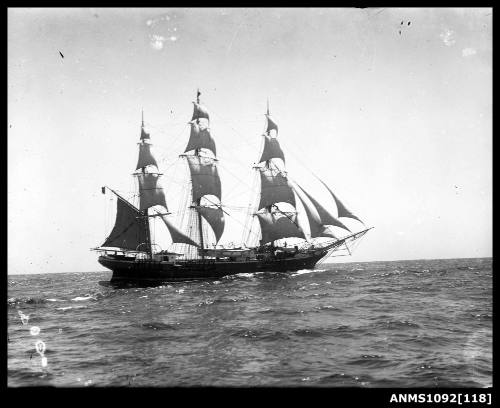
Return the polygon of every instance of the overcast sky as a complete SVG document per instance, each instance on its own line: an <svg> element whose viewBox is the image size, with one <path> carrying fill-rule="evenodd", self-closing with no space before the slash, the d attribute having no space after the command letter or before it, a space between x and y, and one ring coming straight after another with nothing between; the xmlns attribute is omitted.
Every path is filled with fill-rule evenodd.
<svg viewBox="0 0 500 408"><path fill-rule="evenodd" d="M188 180L185 165L179 157L187 143L192 106L198 86L211 115L211 129L217 144L224 203L236 206L248 206L254 174L252 168L260 147L267 97L280 130L279 136L290 176L326 202L328 196L310 173L318 174L367 225L375 227L360 243L353 257L341 261L361 261L492 256L492 9L125 9L8 9L8 274L24 273L103 270L90 248L102 244L114 221L106 218L110 199L99 191L104 184L126 193L132 191L142 108L163 173L169 206L177 210L175 187ZM240 242L241 224L228 222L222 242ZM348 225L360 229L356 221L347 220Z"/></svg>

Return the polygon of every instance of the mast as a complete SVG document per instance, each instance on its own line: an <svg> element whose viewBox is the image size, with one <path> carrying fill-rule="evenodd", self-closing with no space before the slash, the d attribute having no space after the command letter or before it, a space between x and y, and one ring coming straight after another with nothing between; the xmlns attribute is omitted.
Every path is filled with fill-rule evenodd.
<svg viewBox="0 0 500 408"><path fill-rule="evenodd" d="M277 166L274 160L279 159L285 164L285 158L277 137L278 135L278 126L274 120L270 117L269 103L268 99L265 114L267 123L265 131L263 135L264 141L264 146L258 163L263 165L254 166L260 174L261 187L260 200L255 215L258 219L260 224L262 236L260 243L261 246L284 237L293 236L303 238L304 235L302 230L296 221L296 213L291 215L283 211L278 207L277 203L287 203L295 209L296 205L294 193L290 184L285 169ZM282 218L277 218L275 214L281 214ZM265 212L257 212L262 209Z"/></svg>
<svg viewBox="0 0 500 408"><path fill-rule="evenodd" d="M201 197L196 200L195 205L197 206L196 210L197 212L198 226L199 238L200 236L201 256L203 260L204 258L204 244L203 233L202 222L201 211L200 213L199 208L201 205ZM196 100L199 105L200 102L200 92L198 87L197 91L197 95ZM194 151L195 156L200 156L200 149L198 148ZM199 126L199 118L197 118L196 121Z"/></svg>
<svg viewBox="0 0 500 408"><path fill-rule="evenodd" d="M146 210L141 211L141 215L143 218L144 225L146 233L146 251L149 257L152 258L152 248L151 237L149 217L149 208L144 209ZM144 125L144 112L141 108L141 138L145 134ZM145 171L145 165L141 169L142 174L146 174Z"/></svg>
<svg viewBox="0 0 500 408"><path fill-rule="evenodd" d="M216 146L210 130L210 115L206 107L200 103L200 92L198 88L195 102L193 100L194 108L193 115L190 121L191 128L189 140L182 156L187 159L191 177L191 207L196 213L190 215L190 226L199 237L201 259L205 258L204 250L205 242L203 231L203 218L208 224L214 233L216 244L224 231L224 213L220 204L221 196L221 185L216 164ZM205 196L214 196L218 199L218 203Z"/></svg>
<svg viewBox="0 0 500 408"><path fill-rule="evenodd" d="M133 174L138 178L139 188L139 204L140 216L144 223L146 252L151 259L153 254L149 216L149 209L154 206L159 205L163 206L168 211L164 191L158 184L158 180L161 175L158 171L158 165L151 151L150 134L145 131L144 126L144 114L142 109L141 114L141 132L139 146L139 155L136 170L141 170ZM147 166L155 166L157 171L146 171Z"/></svg>

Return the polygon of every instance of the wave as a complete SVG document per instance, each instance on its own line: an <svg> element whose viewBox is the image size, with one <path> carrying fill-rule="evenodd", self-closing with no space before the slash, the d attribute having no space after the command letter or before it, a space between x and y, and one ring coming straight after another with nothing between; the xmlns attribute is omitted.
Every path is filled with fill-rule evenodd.
<svg viewBox="0 0 500 408"><path fill-rule="evenodd" d="M334 373L326 376L320 377L317 383L321 385L325 385L332 386L330 385L347 386L355 386L360 387L367 386L374 381L372 377L368 375L358 376L354 375L350 375L343 373Z"/></svg>
<svg viewBox="0 0 500 408"><path fill-rule="evenodd" d="M380 324L381 325L388 329L411 328L418 328L422 327L418 324L407 320L391 320Z"/></svg>
<svg viewBox="0 0 500 408"><path fill-rule="evenodd" d="M348 363L346 364L366 367L375 368L379 368L386 367L399 364L398 363L391 361L380 355L363 355L356 358L354 358L346 362Z"/></svg>
<svg viewBox="0 0 500 408"><path fill-rule="evenodd" d="M94 296L89 295L85 296L78 296L70 300L75 301L80 301L93 300L97 300Z"/></svg>
<svg viewBox="0 0 500 408"><path fill-rule="evenodd" d="M173 330L177 329L176 325L178 325L181 323L171 324L160 322L145 322L147 323L143 323L138 327L140 327L147 330Z"/></svg>
<svg viewBox="0 0 500 408"><path fill-rule="evenodd" d="M285 340L290 338L287 334L280 331L276 331L261 329L240 329L230 334L233 337L239 337L251 339L271 341L278 340Z"/></svg>
<svg viewBox="0 0 500 408"><path fill-rule="evenodd" d="M232 297L228 298L224 297L214 298L209 298L197 304L198 307L206 306L214 304L234 303L235 302L244 302L250 299L250 297L246 296L242 296L244 297Z"/></svg>
<svg viewBox="0 0 500 408"><path fill-rule="evenodd" d="M33 297L18 298L12 297L14 298L8 298L7 302L8 306L12 306L22 304L43 304L47 302L47 299L43 298Z"/></svg>
<svg viewBox="0 0 500 408"><path fill-rule="evenodd" d="M295 276L312 273L317 273L324 272L328 269L301 269L303 270L299 270L291 274L291 276Z"/></svg>
<svg viewBox="0 0 500 408"><path fill-rule="evenodd" d="M314 309L319 310L339 311L341 311L344 309L339 308L329 305L322 305L314 307Z"/></svg>

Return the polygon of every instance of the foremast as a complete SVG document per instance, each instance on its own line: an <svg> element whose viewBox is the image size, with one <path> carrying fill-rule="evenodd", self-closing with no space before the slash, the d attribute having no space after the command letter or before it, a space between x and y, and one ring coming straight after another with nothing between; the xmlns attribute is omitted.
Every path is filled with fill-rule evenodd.
<svg viewBox="0 0 500 408"><path fill-rule="evenodd" d="M159 180L162 175L159 171L157 162L151 151L152 144L150 134L145 131L144 124L144 113L142 110L141 115L141 131L139 144L139 152L136 170L133 175L137 178L139 189L139 199L140 221L143 223L146 234L145 251L151 259L153 253L151 236L149 208L159 205L163 207L168 212L164 190L159 184Z"/></svg>
<svg viewBox="0 0 500 408"><path fill-rule="evenodd" d="M277 240L286 237L292 237L305 238L302 228L298 224L295 198L285 167L285 157L278 140L278 125L270 114L268 101L265 115L266 121L266 128L262 135L263 141L262 152L254 168L260 176L260 192L258 204L253 215L258 219L261 232L260 246Z"/></svg>
<svg viewBox="0 0 500 408"><path fill-rule="evenodd" d="M267 101L266 118L266 129L263 135L263 148L257 165L253 167L259 172L261 185L259 203L254 214L258 219L261 231L260 246L284 238L293 237L307 240L321 237L338 239L331 227L335 226L351 233L350 229L342 222L295 182L290 179L285 168L285 157L278 140L278 126L275 120L271 117L269 109L269 101ZM321 183L325 186L335 202L337 209L338 217L349 217L363 223L360 219L347 209L326 184L318 178ZM297 207L298 201L302 205L307 219L307 228L299 222ZM285 207L292 207L294 211L286 211ZM309 230L306 237L305 229ZM356 237L358 233L350 235Z"/></svg>

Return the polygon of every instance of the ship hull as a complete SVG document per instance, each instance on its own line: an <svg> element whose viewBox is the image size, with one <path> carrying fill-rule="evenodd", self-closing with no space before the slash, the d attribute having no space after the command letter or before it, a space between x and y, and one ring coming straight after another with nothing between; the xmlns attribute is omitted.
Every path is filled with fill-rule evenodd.
<svg viewBox="0 0 500 408"><path fill-rule="evenodd" d="M150 283L154 284L163 282L205 279L216 279L221 277L243 273L266 272L292 272L302 269L313 269L317 262L328 253L324 250L318 250L311 253L278 259L238 261L216 261L212 259L185 261L171 263L152 260L119 259L104 254L98 258L99 263L113 272L111 282L144 283Z"/></svg>

